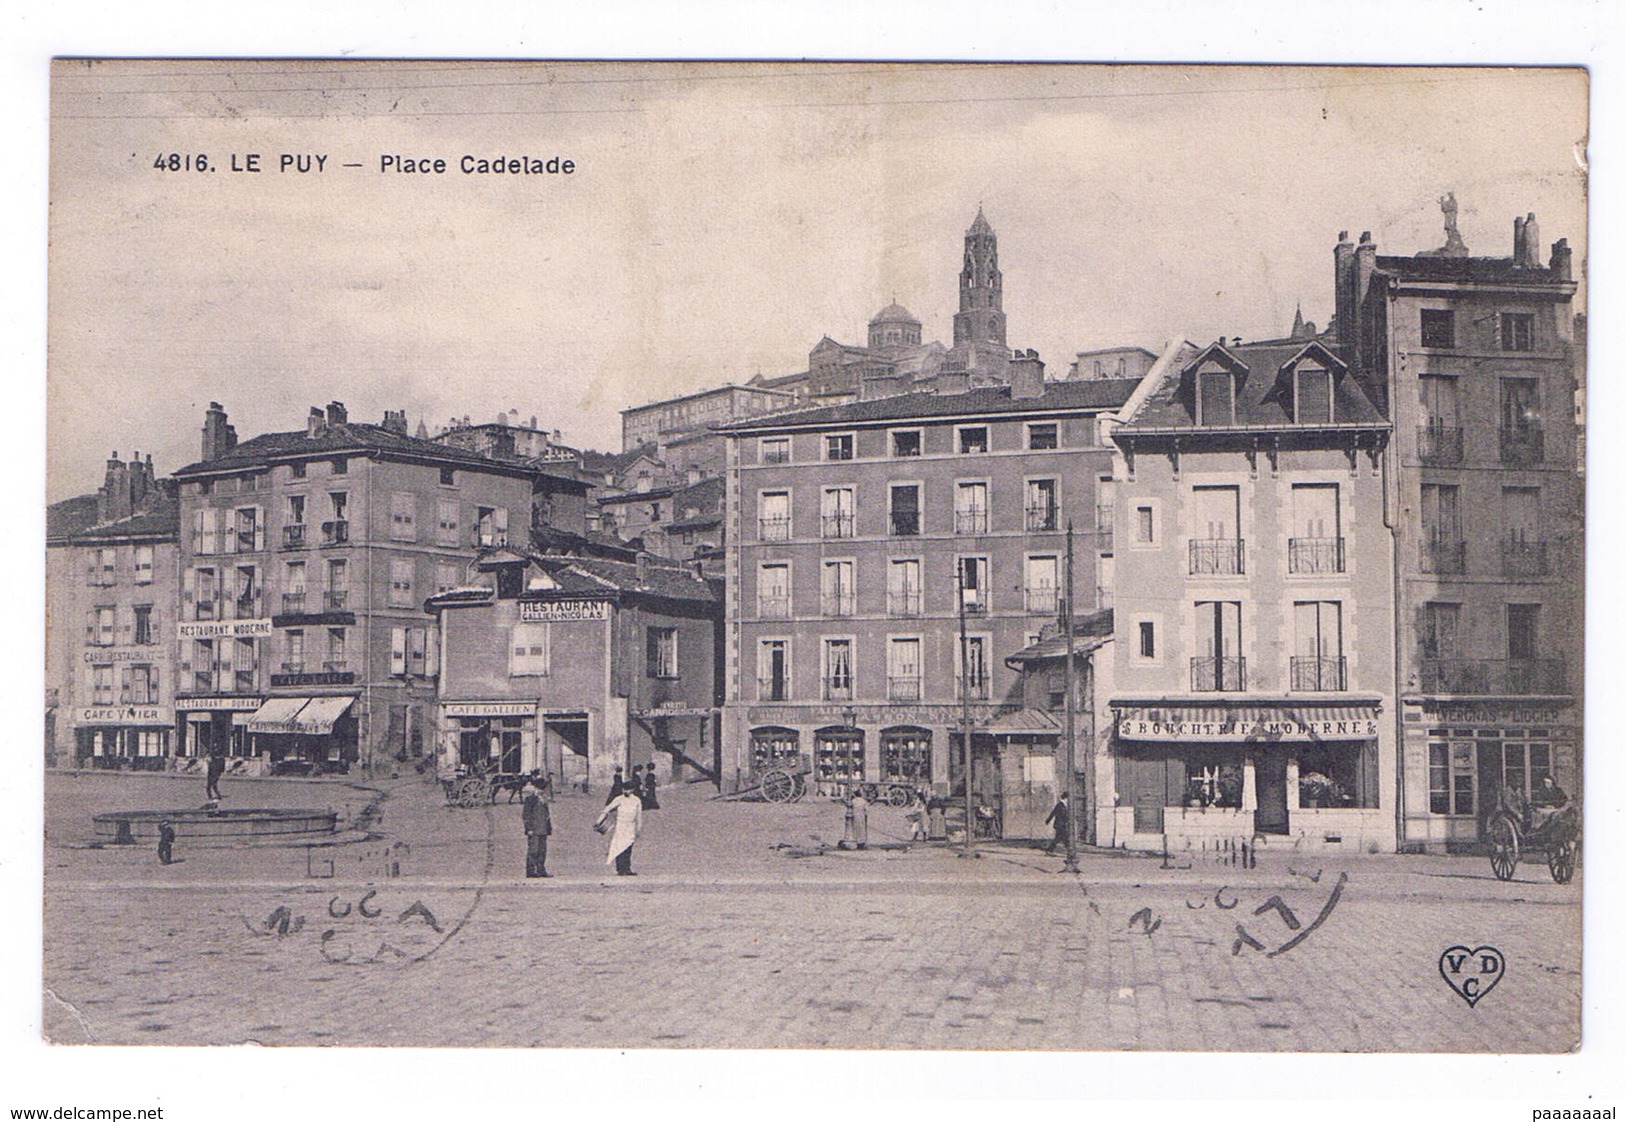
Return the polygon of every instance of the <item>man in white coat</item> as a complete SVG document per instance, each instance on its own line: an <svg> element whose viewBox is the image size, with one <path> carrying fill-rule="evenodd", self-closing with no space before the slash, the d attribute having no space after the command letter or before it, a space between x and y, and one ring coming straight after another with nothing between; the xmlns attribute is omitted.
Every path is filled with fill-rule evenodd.
<svg viewBox="0 0 1625 1122"><path fill-rule="evenodd" d="M618 876L636 876L631 867L631 852L641 827L643 809L641 799L629 789L613 799L605 806L595 822L595 828L602 832L610 815L614 813L615 823L610 837L606 864L614 864Z"/></svg>

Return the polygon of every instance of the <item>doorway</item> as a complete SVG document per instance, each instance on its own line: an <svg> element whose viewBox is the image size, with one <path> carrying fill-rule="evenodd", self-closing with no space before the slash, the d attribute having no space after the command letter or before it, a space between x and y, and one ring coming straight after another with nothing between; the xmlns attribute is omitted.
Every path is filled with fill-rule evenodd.
<svg viewBox="0 0 1625 1122"><path fill-rule="evenodd" d="M1258 832L1272 834L1286 834L1290 831L1287 801L1287 760L1283 754L1271 753L1257 757L1255 765L1256 788L1258 805L1255 815L1255 828Z"/></svg>

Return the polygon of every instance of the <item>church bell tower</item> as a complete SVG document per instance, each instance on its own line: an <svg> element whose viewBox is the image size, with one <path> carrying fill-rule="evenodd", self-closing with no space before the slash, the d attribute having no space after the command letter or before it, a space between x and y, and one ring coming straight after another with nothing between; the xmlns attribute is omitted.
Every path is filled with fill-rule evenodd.
<svg viewBox="0 0 1625 1122"><path fill-rule="evenodd" d="M1006 325L1002 304L1002 274L998 267L996 235L979 205L977 214L965 237L964 262L960 277L959 310L954 317L954 341L945 363L948 368L986 374L1002 381L1008 370L1010 352L1006 344Z"/></svg>

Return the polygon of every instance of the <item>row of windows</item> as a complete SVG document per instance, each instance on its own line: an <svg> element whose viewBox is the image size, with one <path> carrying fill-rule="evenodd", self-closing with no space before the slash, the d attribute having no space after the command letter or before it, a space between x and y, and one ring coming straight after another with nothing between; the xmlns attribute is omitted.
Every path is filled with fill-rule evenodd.
<svg viewBox="0 0 1625 1122"><path fill-rule="evenodd" d="M86 579L89 586L96 587L111 587L118 583L120 569L121 553L127 565L130 578L134 584L149 584L153 582L154 562L154 547L150 545L137 545L132 547L105 546L90 550L87 557Z"/></svg>
<svg viewBox="0 0 1625 1122"><path fill-rule="evenodd" d="M984 480L958 481L954 487L951 520L940 526L939 531L962 536L989 534L994 523L990 484ZM1027 532L1054 532L1064 528L1058 479L1036 478L1025 480L1021 523ZM818 536L825 539L853 538L857 532L857 490L851 486L829 486L821 489ZM919 536L926 531L922 484L890 484L885 532L894 537ZM763 541L788 541L793 537L792 496L791 490L761 491L758 496L758 538Z"/></svg>
<svg viewBox="0 0 1625 1122"><path fill-rule="evenodd" d="M215 494L252 493L269 488L273 482L272 471L285 471L284 479L290 483L309 479L310 461L299 461L287 465L283 468L199 480L194 484L188 485L188 489L195 488L197 494L207 496ZM326 461L330 476L348 475L348 457L337 457ZM456 468L443 466L438 469L439 484L443 486L456 486Z"/></svg>
<svg viewBox="0 0 1625 1122"><path fill-rule="evenodd" d="M1271 687L1266 683L1249 681L1241 603L1233 601L1195 601L1194 606L1195 652L1189 660L1190 688L1193 692L1234 692ZM1343 604L1338 601L1297 601L1292 604L1293 645L1289 660L1289 689L1300 693L1348 690L1348 669L1343 637ZM1135 616L1129 629L1131 665L1143 666L1162 665L1164 655L1160 619L1154 616Z"/></svg>
<svg viewBox="0 0 1625 1122"><path fill-rule="evenodd" d="M1488 319L1493 331L1493 338L1489 340L1490 347L1506 352L1528 352L1536 349L1537 340L1534 314L1527 312L1503 312ZM1420 346L1432 349L1453 349L1457 347L1459 331L1455 311L1446 309L1419 309ZM1476 327L1483 322L1475 319L1472 324Z"/></svg>
<svg viewBox="0 0 1625 1122"><path fill-rule="evenodd" d="M121 621L118 606L103 605L92 608L87 614L85 642L88 647L111 647L121 643L143 646L156 644L158 640L157 618L153 604L139 604L130 606L127 620Z"/></svg>
<svg viewBox="0 0 1625 1122"><path fill-rule="evenodd" d="M183 617L193 620L249 619L265 615L359 610L368 606L351 597L349 558L330 558L314 572L311 563L302 560L286 562L281 597L267 602L260 578L260 565L238 565L228 569L199 565L188 572L183 594ZM416 607L418 592L416 559L391 557L387 604L392 607ZM461 564L443 561L435 566L435 595L458 586L463 572Z"/></svg>
<svg viewBox="0 0 1625 1122"><path fill-rule="evenodd" d="M891 637L885 640L884 680L863 681L856 671L857 640L849 638L828 638L821 640L817 697L822 700L841 701L872 697L901 702L918 702L925 696L922 659L923 641L919 636ZM756 699L764 701L792 701L792 640L787 638L761 639L758 649ZM956 644L953 693L984 700L989 696L991 638L974 635L966 637L962 648Z"/></svg>
<svg viewBox="0 0 1625 1122"><path fill-rule="evenodd" d="M1434 372L1419 376L1421 423L1418 427L1418 454L1424 464L1447 465L1463 462L1466 444L1460 384L1458 376ZM1508 464L1535 464L1545 462L1545 453L1539 379L1531 377L1503 377L1498 380L1498 420L1494 460Z"/></svg>
<svg viewBox="0 0 1625 1122"><path fill-rule="evenodd" d="M1528 799L1533 797L1546 777L1554 777L1550 741L1540 740L1501 740L1498 730L1479 730L1483 737L1473 740L1473 730L1435 730L1430 730L1429 752L1429 810L1433 814L1469 816L1494 808L1500 788L1515 790ZM1546 730L1529 730L1531 734Z"/></svg>
<svg viewBox="0 0 1625 1122"><path fill-rule="evenodd" d="M1203 369L1196 374L1196 422L1198 426L1227 427L1236 424L1237 374L1229 369ZM1296 424L1327 424L1335 421L1332 374L1327 370L1302 366L1292 372L1291 410Z"/></svg>
<svg viewBox="0 0 1625 1122"><path fill-rule="evenodd" d="M990 426L986 424L955 425L950 449L954 454L971 455L988 453L992 447ZM887 431L884 455L893 458L911 458L923 455L925 447L924 428L906 428ZM857 434L852 432L822 434L819 440L820 458L826 462L850 461L856 458ZM1059 448L1059 425L1055 422L1030 422L1023 429L1024 448L1029 451L1051 451ZM760 462L764 464L783 464L791 462L791 438L786 435L760 438Z"/></svg>
<svg viewBox="0 0 1625 1122"><path fill-rule="evenodd" d="M907 617L922 615L924 601L923 564L920 558L889 558L886 565L886 614ZM1060 606L1060 557L1056 554L1033 554L1025 557L1024 610L1039 614L1054 614ZM820 614L832 617L854 616L857 608L856 561L843 559L821 562ZM757 616L766 619L794 618L790 562L764 562L758 567ZM986 614L992 585L990 558L983 556L956 557L952 581L967 614Z"/></svg>
<svg viewBox="0 0 1625 1122"><path fill-rule="evenodd" d="M509 637L509 674L514 677L529 676L547 676L551 674L552 624L544 622L514 624ZM678 645L678 630L674 627L648 627L645 633L645 672L647 677L658 679L676 679L681 676Z"/></svg>
<svg viewBox="0 0 1625 1122"><path fill-rule="evenodd" d="M266 549L266 530L263 507L249 506L235 509L205 508L194 511L190 543L192 553L204 555L262 551ZM318 521L312 495L298 494L285 495L281 545L285 548L300 548L316 543L319 529L321 545L345 544L351 537L349 492L327 491L324 517ZM443 499L436 502L433 540L436 545L451 547L486 547L505 544L508 538L508 510L504 507L475 506L473 527L467 542L461 537L462 503ZM418 495L412 492L393 492L391 497L389 541L418 542Z"/></svg>
<svg viewBox="0 0 1625 1122"><path fill-rule="evenodd" d="M162 700L160 686L161 668L150 664L129 664L118 666L111 664L95 664L91 666L92 705L109 706L114 704L135 705L159 704Z"/></svg>
<svg viewBox="0 0 1625 1122"><path fill-rule="evenodd" d="M1501 489L1500 538L1492 546L1498 546L1500 575L1513 579L1536 578L1548 575L1547 545L1542 528L1540 488L1531 487L1505 487ZM1443 575L1462 575L1468 572L1468 549L1464 527L1461 489L1458 485L1423 483L1420 490L1422 522L1420 571Z"/></svg>

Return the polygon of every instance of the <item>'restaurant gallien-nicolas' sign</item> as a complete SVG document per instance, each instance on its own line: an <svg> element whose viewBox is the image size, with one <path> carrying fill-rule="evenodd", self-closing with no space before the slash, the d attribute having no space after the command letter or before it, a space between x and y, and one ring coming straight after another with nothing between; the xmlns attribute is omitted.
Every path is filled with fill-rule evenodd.
<svg viewBox="0 0 1625 1122"><path fill-rule="evenodd" d="M256 618L225 621L191 621L178 624L178 635L180 639L215 638L242 638L271 635L273 631L271 618Z"/></svg>
<svg viewBox="0 0 1625 1122"><path fill-rule="evenodd" d="M557 601L521 601L519 605L520 619L524 622L559 622L597 620L608 620L610 616L610 603L602 600L561 600Z"/></svg>

